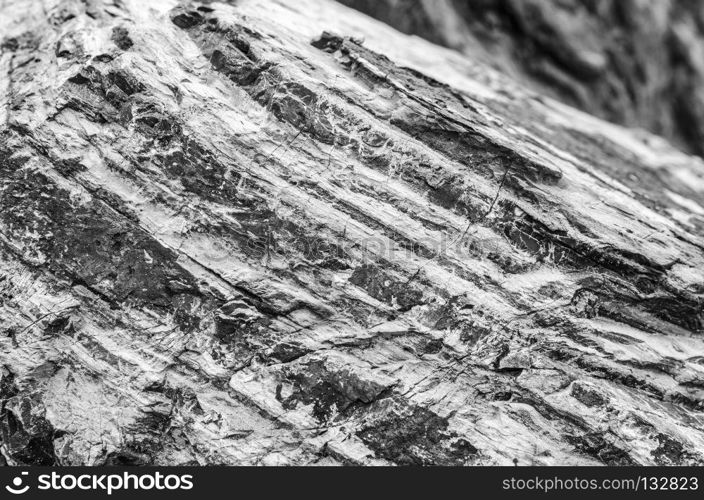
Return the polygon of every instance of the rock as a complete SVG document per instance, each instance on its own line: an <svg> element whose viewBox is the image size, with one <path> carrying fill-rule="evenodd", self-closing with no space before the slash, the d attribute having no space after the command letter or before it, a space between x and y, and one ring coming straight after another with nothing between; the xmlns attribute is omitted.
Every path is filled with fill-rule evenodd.
<svg viewBox="0 0 704 500"><path fill-rule="evenodd" d="M542 80L546 97L525 86L523 69L507 77L477 59L410 37L331 0L243 0L221 3L84 0L5 2L0 9L0 339L0 460L11 465L357 464L462 465L704 464L702 360L704 321L704 161L677 150L660 137L608 123L550 99L562 92ZM603 18L583 11L586 44L576 40L542 3L502 2L510 11L483 8L499 32L524 9L521 44L540 49L560 75L580 75L575 88L601 96L605 85L616 85L614 106L623 105L613 55L591 21ZM685 51L697 30L672 22ZM595 99L593 111L607 117L605 100ZM520 39L505 38L505 53L512 54Z"/></svg>
<svg viewBox="0 0 704 500"><path fill-rule="evenodd" d="M538 91L617 123L641 127L666 137L682 148L701 156L704 152L704 93L700 91L704 77L704 63L699 55L704 47L704 9L700 3L683 0L664 2L656 0L639 1L543 0L425 0L338 0L344 4L376 17L405 33L418 35L438 44L455 49L525 81Z"/></svg>

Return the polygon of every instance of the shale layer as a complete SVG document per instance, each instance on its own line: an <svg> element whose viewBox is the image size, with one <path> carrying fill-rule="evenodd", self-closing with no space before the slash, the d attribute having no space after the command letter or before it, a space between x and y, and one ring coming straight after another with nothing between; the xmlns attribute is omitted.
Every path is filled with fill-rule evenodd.
<svg viewBox="0 0 704 500"><path fill-rule="evenodd" d="M480 63L406 35L333 2L242 0L232 4L121 0L37 0L0 3L0 351L0 451L7 464L344 464L459 465L704 464L704 162L679 152L658 137L612 125L534 93Z"/></svg>

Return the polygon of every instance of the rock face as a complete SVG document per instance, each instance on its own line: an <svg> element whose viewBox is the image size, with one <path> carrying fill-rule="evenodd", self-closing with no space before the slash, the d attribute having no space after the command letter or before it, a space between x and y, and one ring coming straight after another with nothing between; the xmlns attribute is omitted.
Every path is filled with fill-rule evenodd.
<svg viewBox="0 0 704 500"><path fill-rule="evenodd" d="M344 4L354 7L388 23L406 33L419 35L436 43L459 50L475 59L480 59L526 82L541 92L614 122L641 127L670 139L681 149L704 156L704 8L704 3L694 0L355 0L339 0Z"/></svg>
<svg viewBox="0 0 704 500"><path fill-rule="evenodd" d="M657 137L611 125L528 90L477 61L406 35L332 1L241 0L233 4L122 0L37 0L0 4L0 236L1 452L7 464L610 464L704 464L704 162L682 154Z"/></svg>

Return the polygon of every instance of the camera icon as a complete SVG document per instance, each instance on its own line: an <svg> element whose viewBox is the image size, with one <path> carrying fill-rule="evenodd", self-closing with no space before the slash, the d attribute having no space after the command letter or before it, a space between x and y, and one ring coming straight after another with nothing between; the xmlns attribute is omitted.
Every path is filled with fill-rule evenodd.
<svg viewBox="0 0 704 500"><path fill-rule="evenodd" d="M28 472L24 471L20 473L22 475L15 477L12 481L12 485L6 485L5 487L7 491L13 494L22 494L26 493L29 489L29 485L22 486L23 482L23 478L21 476L27 476Z"/></svg>

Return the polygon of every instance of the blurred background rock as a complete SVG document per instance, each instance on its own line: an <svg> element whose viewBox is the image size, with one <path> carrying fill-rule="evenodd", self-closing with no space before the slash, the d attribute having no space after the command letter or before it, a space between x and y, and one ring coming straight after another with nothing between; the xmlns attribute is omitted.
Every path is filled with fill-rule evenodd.
<svg viewBox="0 0 704 500"><path fill-rule="evenodd" d="M344 4L371 15L405 33L413 34L470 55L530 84L537 90L590 113L619 124L643 128L667 138L684 151L702 156L704 149L704 2L692 0L339 0Z"/></svg>

